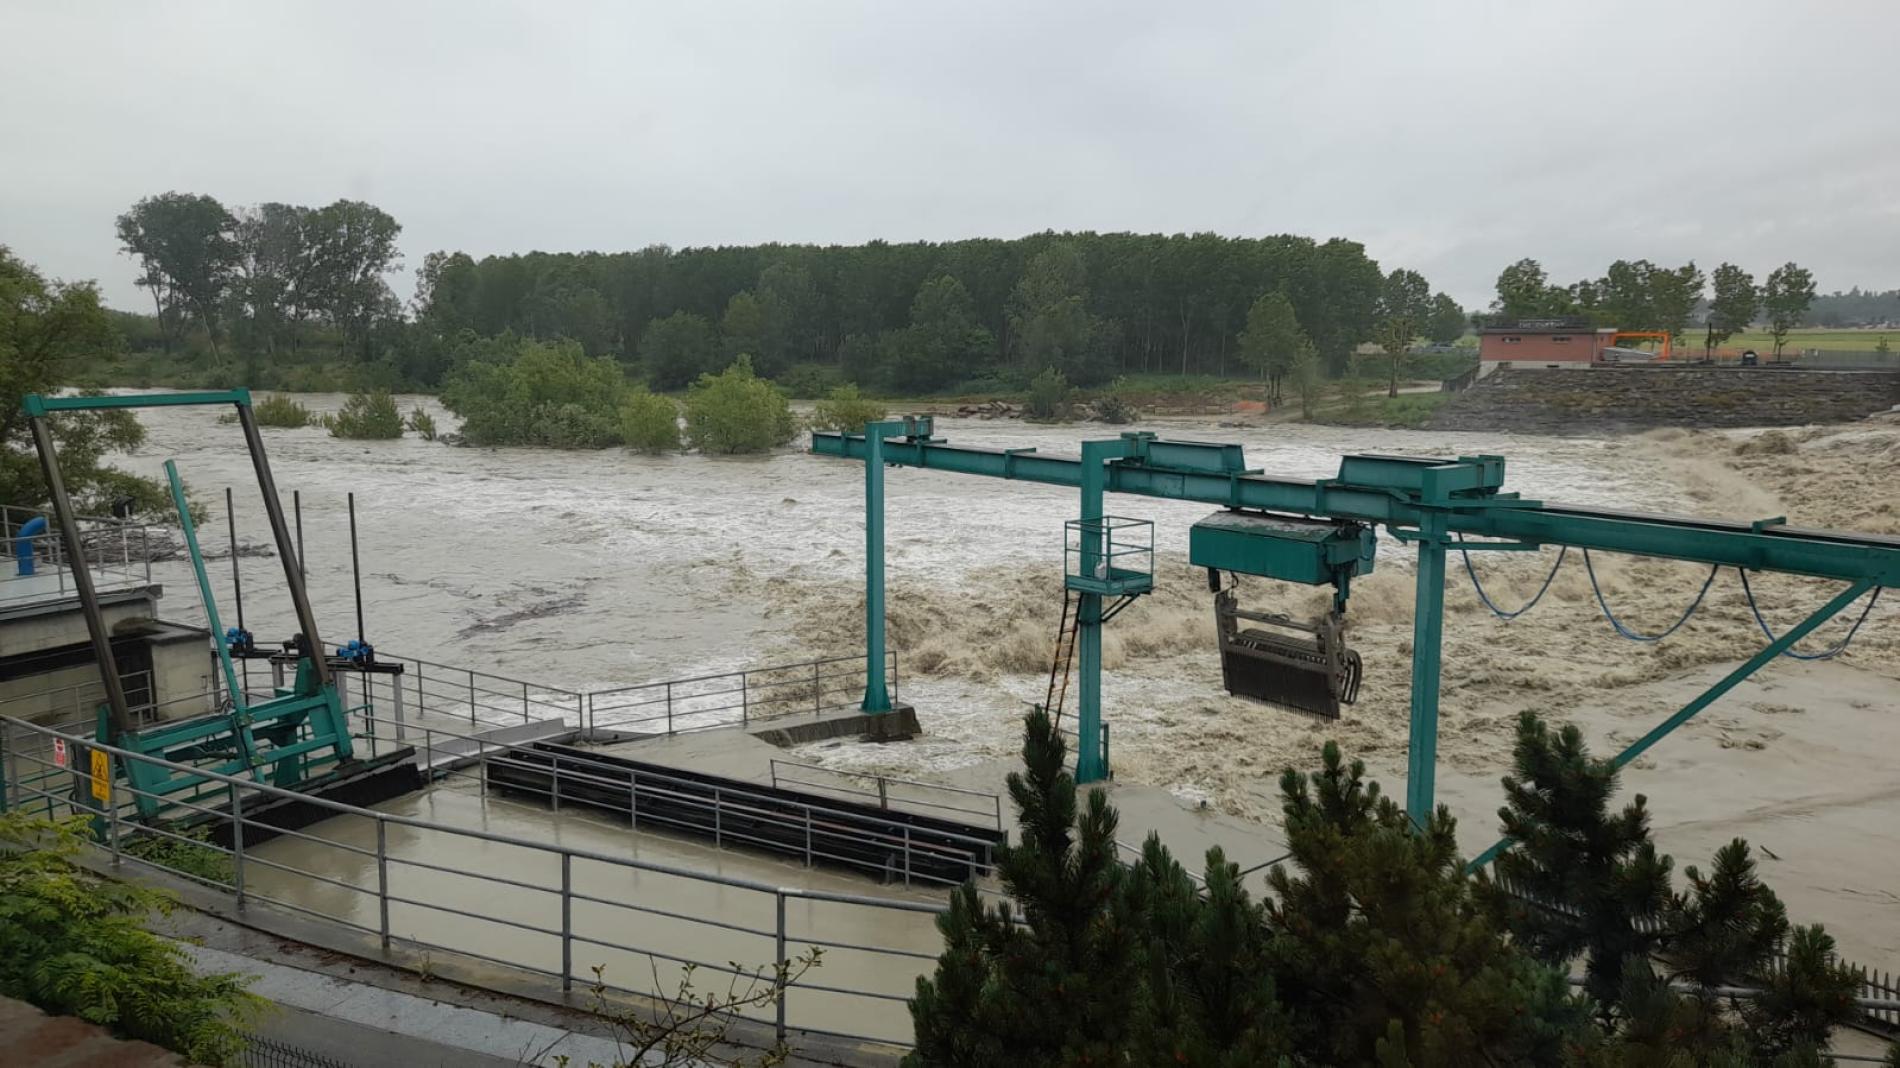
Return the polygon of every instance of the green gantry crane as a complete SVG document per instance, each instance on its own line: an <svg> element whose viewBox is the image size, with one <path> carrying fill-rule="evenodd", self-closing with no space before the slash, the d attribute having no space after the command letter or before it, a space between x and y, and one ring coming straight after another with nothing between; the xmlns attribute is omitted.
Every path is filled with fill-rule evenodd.
<svg viewBox="0 0 1900 1068"><path fill-rule="evenodd" d="M1798 641L1866 595L1863 622L1882 588L1900 584L1900 538L1789 527L1783 517L1740 522L1584 508L1532 500L1504 490L1505 459L1496 455L1437 459L1371 455L1343 456L1337 477L1313 481L1273 478L1245 465L1241 445L1167 440L1145 431L1081 442L1081 456L1042 455L1033 449L970 448L935 439L931 418L913 417L867 424L864 434L813 433L812 453L864 461L866 466L867 686L863 710L875 714L891 707L884 679L883 467L892 465L1073 487L1081 491L1079 519L1068 522L1064 588L1079 596L1075 643L1079 647L1077 780L1091 783L1108 773L1100 700L1100 629L1117 604L1151 589L1152 578L1138 566L1143 521L1106 516L1103 495L1111 492L1212 504L1228 510L1196 525L1190 540L1190 562L1210 570L1336 586L1336 611L1343 606L1349 580L1371 569L1374 531L1380 527L1417 548L1406 810L1421 821L1434 805L1444 591L1449 551L1531 550L1550 545L1595 550L1694 562L1741 571L1776 572L1840 580L1846 586L1799 624L1776 637L1764 621L1765 647L1616 756L1618 766L1634 759L1763 666L1792 649ZM1330 665L1334 699L1356 679L1356 663ZM1611 616L1620 634L1646 641L1620 624ZM1324 636L1311 648L1328 655Z"/></svg>

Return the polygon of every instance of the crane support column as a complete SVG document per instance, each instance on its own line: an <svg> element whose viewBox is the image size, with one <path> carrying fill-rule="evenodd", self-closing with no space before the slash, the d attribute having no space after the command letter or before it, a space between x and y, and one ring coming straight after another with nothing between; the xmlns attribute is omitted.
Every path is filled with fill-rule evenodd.
<svg viewBox="0 0 1900 1068"><path fill-rule="evenodd" d="M1421 827L1429 820L1434 804L1446 549L1446 520L1443 512L1431 508L1421 514L1419 528L1411 682L1406 812Z"/></svg>
<svg viewBox="0 0 1900 1068"><path fill-rule="evenodd" d="M893 710L886 679L885 631L884 530L884 471L883 446L885 437L904 433L907 425L901 421L869 422L865 427L866 571L866 685L861 710L870 715Z"/></svg>
<svg viewBox="0 0 1900 1068"><path fill-rule="evenodd" d="M1076 782L1086 784L1107 779L1108 771L1102 745L1101 660L1103 617L1103 597L1100 593L1080 592L1077 619L1078 688ZM1108 461L1131 456L1129 439L1118 439L1082 442L1081 448L1079 533L1082 574L1092 575L1109 564L1103 523Z"/></svg>

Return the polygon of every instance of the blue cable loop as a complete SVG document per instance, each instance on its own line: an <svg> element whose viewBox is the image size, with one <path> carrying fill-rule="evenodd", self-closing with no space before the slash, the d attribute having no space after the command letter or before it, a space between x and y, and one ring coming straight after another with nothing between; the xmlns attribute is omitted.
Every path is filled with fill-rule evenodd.
<svg viewBox="0 0 1900 1068"><path fill-rule="evenodd" d="M1703 602L1719 570L1719 565L1712 566L1709 574L1695 598L1677 621L1660 633L1653 635L1642 635L1630 629L1617 618L1607 604L1594 571L1589 550L1584 548L1583 555L1585 566L1594 595L1605 616L1619 635L1629 640L1646 643L1658 642L1667 637L1686 624Z"/></svg>
<svg viewBox="0 0 1900 1068"><path fill-rule="evenodd" d="M1862 612L1841 640L1835 646L1817 653L1802 653L1791 648L1784 651L1781 655L1801 661L1822 661L1834 659L1846 650L1878 601L1883 588L1875 587ZM1746 570L1737 567L1751 612L1763 633L1772 642L1778 639L1761 613L1751 588Z"/></svg>
<svg viewBox="0 0 1900 1068"><path fill-rule="evenodd" d="M1510 621L1530 611L1541 599L1549 589L1567 553L1568 546L1561 546L1552 568L1535 595L1521 607L1514 611L1503 610L1491 599L1477 576L1468 552L1460 540L1459 547L1465 569L1479 599L1494 615L1503 620Z"/></svg>

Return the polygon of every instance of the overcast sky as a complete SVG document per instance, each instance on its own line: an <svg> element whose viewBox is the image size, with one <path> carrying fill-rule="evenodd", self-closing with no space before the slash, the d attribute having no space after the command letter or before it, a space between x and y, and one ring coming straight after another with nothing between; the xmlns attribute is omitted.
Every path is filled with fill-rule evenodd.
<svg viewBox="0 0 1900 1068"><path fill-rule="evenodd" d="M1900 2L1653 0L1166 3L884 2L673 3L287 2L190 3L0 0L0 241L56 277L98 279L116 306L149 307L113 237L113 218L141 196L171 190L211 193L228 205L366 198L403 223L401 294L427 251L624 250L643 246L1011 237L1047 229L1343 236L1363 241L1384 267L1414 267L1469 306L1487 302L1501 265L1536 256L1560 282L1598 273L1615 257L1741 263L1759 275L1790 258L1814 269L1820 288L1900 287Z"/></svg>

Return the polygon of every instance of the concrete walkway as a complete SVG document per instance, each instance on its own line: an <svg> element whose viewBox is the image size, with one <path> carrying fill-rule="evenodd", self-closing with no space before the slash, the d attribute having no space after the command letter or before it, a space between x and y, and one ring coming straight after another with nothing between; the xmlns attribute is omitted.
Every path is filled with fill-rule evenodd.
<svg viewBox="0 0 1900 1068"><path fill-rule="evenodd" d="M564 1054L574 1066L615 1064L627 1054L613 1041L471 1007L457 1005L338 976L309 971L215 948L182 944L200 972L234 972L255 976L248 989L286 1010L269 1014L258 1022L257 1034L349 1064L412 1066L416 1068L497 1068L518 1065L552 1065Z"/></svg>

